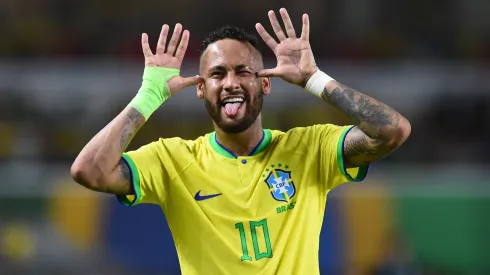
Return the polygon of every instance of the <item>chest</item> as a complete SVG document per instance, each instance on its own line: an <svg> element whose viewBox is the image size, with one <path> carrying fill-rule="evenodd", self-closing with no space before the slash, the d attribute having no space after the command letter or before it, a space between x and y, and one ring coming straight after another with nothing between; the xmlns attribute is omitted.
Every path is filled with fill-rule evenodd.
<svg viewBox="0 0 490 275"><path fill-rule="evenodd" d="M294 209L298 201L311 196L307 194L315 191L311 187L317 185L315 171L309 163L298 157L292 158L287 155L277 155L265 158L257 159L246 157L209 164L204 163L191 165L167 190L175 212L185 210L186 215L204 215L210 218L225 219L252 219L285 213Z"/></svg>

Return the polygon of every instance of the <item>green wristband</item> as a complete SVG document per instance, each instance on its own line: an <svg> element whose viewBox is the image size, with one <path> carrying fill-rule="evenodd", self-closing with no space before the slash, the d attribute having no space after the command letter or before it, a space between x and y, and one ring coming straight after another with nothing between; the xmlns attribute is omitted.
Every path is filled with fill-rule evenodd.
<svg viewBox="0 0 490 275"><path fill-rule="evenodd" d="M179 69L158 67L145 67L143 77L142 85L137 94L129 104L132 107L142 114L147 121L152 113L158 109L161 104L171 96L170 90L166 82L171 78L179 75L180 71Z"/></svg>

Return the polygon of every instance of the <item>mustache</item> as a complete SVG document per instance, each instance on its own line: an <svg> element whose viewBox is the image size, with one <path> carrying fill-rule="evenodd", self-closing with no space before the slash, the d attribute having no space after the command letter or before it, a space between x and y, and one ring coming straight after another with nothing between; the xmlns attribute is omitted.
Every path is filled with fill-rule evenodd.
<svg viewBox="0 0 490 275"><path fill-rule="evenodd" d="M224 99L235 96L243 97L244 101L248 101L250 99L250 95L246 92L242 91L236 91L234 92L224 92L220 94L217 100L218 103L222 102Z"/></svg>
<svg viewBox="0 0 490 275"><path fill-rule="evenodd" d="M222 97L227 96L238 96L236 95L245 96L249 94L247 93L246 92L242 90L238 90L238 91L229 92L225 91L221 92L220 96Z"/></svg>

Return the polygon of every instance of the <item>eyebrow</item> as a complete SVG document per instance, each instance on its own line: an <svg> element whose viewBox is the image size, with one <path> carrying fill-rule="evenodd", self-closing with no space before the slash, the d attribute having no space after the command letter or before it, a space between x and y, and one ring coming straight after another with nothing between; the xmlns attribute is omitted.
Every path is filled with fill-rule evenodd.
<svg viewBox="0 0 490 275"><path fill-rule="evenodd" d="M216 66L214 66L209 69L209 71L221 71L225 70L224 66L218 65Z"/></svg>
<svg viewBox="0 0 490 275"><path fill-rule="evenodd" d="M254 70L251 67L243 64L239 64L234 67L234 70L238 70L243 69ZM226 69L225 67L221 65L217 65L210 68L209 71L225 71Z"/></svg>

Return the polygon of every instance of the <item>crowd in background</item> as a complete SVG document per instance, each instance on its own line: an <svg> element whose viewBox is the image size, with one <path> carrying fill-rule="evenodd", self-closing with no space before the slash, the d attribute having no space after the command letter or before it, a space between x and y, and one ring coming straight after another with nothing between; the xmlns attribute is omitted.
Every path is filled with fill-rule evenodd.
<svg viewBox="0 0 490 275"><path fill-rule="evenodd" d="M0 3L0 32L3 38L0 44L0 55L20 58L60 56L69 58L84 55L115 55L119 58L140 58L139 36L142 31L156 36L163 23L173 24L180 22L192 32L188 56L197 56L201 41L207 33L225 24L238 25L253 33L255 23L261 22L268 26L267 10L288 7L298 31L301 23L301 13L310 14L312 47L319 57L358 61L375 60L411 59L416 58L428 59L489 61L490 51L489 23L485 12L490 5L484 1L447 1L443 3L422 0L397 2L378 0L360 1L356 0L302 1L289 0L283 1L264 1L254 0L242 2L212 0L208 1L133 1L64 1L60 0L32 1L5 0Z"/></svg>

